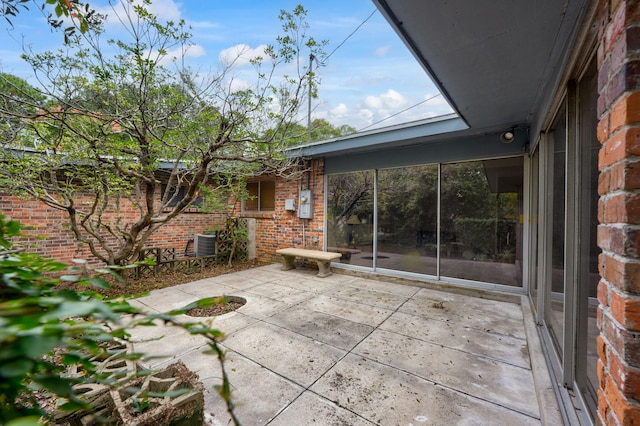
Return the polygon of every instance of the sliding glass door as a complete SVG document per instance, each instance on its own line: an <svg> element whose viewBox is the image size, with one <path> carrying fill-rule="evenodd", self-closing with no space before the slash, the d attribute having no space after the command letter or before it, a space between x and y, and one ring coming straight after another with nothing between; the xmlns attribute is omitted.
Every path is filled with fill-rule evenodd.
<svg viewBox="0 0 640 426"><path fill-rule="evenodd" d="M544 273L546 297L545 321L550 325L551 335L557 351L562 357L564 333L565 275L565 205L566 183L566 143L567 137L566 109L564 105L558 113L546 140L548 147L548 177L547 193L540 196L546 197L546 219L545 223L551 235L547 242L550 249L543 250L544 255L549 257L545 263L549 268Z"/></svg>
<svg viewBox="0 0 640 426"><path fill-rule="evenodd" d="M597 391L598 387L596 338L599 332L596 324L599 249L597 244L598 176L598 156L600 145L596 136L597 114L597 72L593 59L580 77L568 82L563 99L551 125L541 137L539 148L533 156L540 161L532 161L532 165L537 165L541 185L532 188L538 207L540 222L532 224L531 235L538 235L538 251L533 263L538 266L538 274L533 274L533 264L530 275L537 279L535 285L530 287L531 298L538 301L538 317L543 324L556 379L557 384L573 391L565 393L569 405L583 400L593 421L597 407Z"/></svg>
<svg viewBox="0 0 640 426"><path fill-rule="evenodd" d="M513 157L444 164L431 164L372 171L360 171L330 175L327 179L327 240L329 250L343 253L341 262L359 266L427 276L522 287L523 227L523 157Z"/></svg>
<svg viewBox="0 0 640 426"><path fill-rule="evenodd" d="M475 161L442 165L441 214L441 253L440 272L441 276L514 286L522 286L522 228L519 217L522 212L523 162L522 156L513 158Z"/></svg>
<svg viewBox="0 0 640 426"><path fill-rule="evenodd" d="M437 272L437 255L438 179L438 165L425 165L403 168L380 170L378 174L378 192L377 267L387 269L436 276Z"/></svg>
<svg viewBox="0 0 640 426"><path fill-rule="evenodd" d="M579 119L579 144L581 148L578 153L577 161L583 166L579 168L580 176L577 183L578 206L577 210L579 241L577 247L577 277L576 282L578 299L576 333L576 382L592 413L596 412L597 391L598 387L596 338L599 333L596 317L597 305L597 288L599 280L598 261L600 250L597 243L598 177L598 163L600 144L596 136L597 110L597 74L595 63L592 63L578 85Z"/></svg>
<svg viewBox="0 0 640 426"><path fill-rule="evenodd" d="M370 170L332 175L328 175L327 208L327 245L329 250L342 253L341 263L351 264L368 267L373 267L373 244L374 234L373 230L374 210L374 192L375 172Z"/></svg>

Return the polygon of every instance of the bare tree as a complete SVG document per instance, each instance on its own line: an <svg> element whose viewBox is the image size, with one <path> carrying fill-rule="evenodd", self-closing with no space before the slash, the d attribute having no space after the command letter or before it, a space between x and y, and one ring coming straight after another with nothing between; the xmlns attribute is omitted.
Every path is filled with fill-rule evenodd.
<svg viewBox="0 0 640 426"><path fill-rule="evenodd" d="M256 72L255 83L238 85L233 74L242 52L215 74L199 75L184 65L183 58L191 43L184 22L161 22L138 2L123 1L124 9L112 11L124 29L119 32L127 39L105 41L104 32L93 30L75 34L60 52L26 53L22 56L31 64L39 93L36 97L14 84L13 89L0 93L0 122L22 122L15 138L5 140L0 175L0 187L35 197L49 206L66 212L70 228L78 241L87 244L93 254L107 264L122 265L136 259L148 238L160 227L175 218L202 194L213 204L231 186L240 184L248 176L291 173L293 164L282 154L283 138L277 129L295 121L303 99L313 91L313 74L304 65L307 55L320 54L324 43L307 36L306 10L300 5L291 12L280 11L283 31L276 43L266 48L263 56L249 59ZM121 213L126 203L138 212L135 219ZM16 102L29 107L15 109Z"/></svg>

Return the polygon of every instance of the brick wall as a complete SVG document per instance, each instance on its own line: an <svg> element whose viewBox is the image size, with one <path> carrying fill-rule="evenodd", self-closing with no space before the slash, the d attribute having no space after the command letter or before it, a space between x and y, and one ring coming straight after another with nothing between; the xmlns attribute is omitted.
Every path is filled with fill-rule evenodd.
<svg viewBox="0 0 640 426"><path fill-rule="evenodd" d="M324 205L324 169L322 160L314 160L308 163L309 171L290 179L276 178L275 208L274 212L242 212L239 204L229 206L230 211L234 210L240 212L236 216L256 219L256 258L265 261L276 261L275 249L286 247L304 247L321 249L323 245ZM67 263L76 258L89 259L93 258L86 245L78 244L69 230L65 213L47 206L36 200L22 199L10 194L0 193L0 212L31 227L24 232L30 237L20 241L30 244L33 252ZM167 247L175 247L179 252L183 252L188 241L195 233L199 233L215 225L224 226L226 214L220 213L202 214L194 211L182 214L153 234L146 246ZM313 219L301 219L297 217L297 211L285 211L285 200L294 198L297 210L300 189L310 189L313 194ZM123 216L135 217L136 213L131 206L124 205L121 209ZM262 177L263 180L273 180L273 177Z"/></svg>
<svg viewBox="0 0 640 426"><path fill-rule="evenodd" d="M303 247L303 239L305 248L314 248L321 249L323 245L324 205L324 165L322 160L314 160L309 163L309 172L292 179L277 178L276 182L275 207L274 212L242 212L239 216L255 218L257 223L256 232L256 257L261 260L270 261L278 260L274 253L276 249L287 247ZM308 188L313 192L313 219L301 219L297 217L297 211L285 211L285 199L295 199L296 210L298 206L299 190Z"/></svg>
<svg viewBox="0 0 640 426"><path fill-rule="evenodd" d="M600 199L598 213L599 218L598 241L603 251L600 260L601 279L598 291L599 301L598 324L601 330L598 339L599 419L603 424L628 425L640 424L640 164L640 2L628 0L601 0L599 14L599 35L598 64L599 68L598 137L602 145L599 162L600 174L599 189Z"/></svg>
<svg viewBox="0 0 640 426"><path fill-rule="evenodd" d="M21 222L29 228L23 232L30 237L21 239L17 242L29 244L30 250L47 258L55 259L65 263L70 263L72 259L86 259L94 263L95 259L86 246L76 242L69 228L66 213L49 207L39 201L20 198L10 194L0 193L0 212L13 219ZM145 245L167 248L175 247L179 253L184 253L187 242L196 233L200 233L215 225L223 226L226 216L222 213L198 213L194 212L183 213L155 232ZM131 218L136 217L137 213L130 204L123 203L121 209L123 216Z"/></svg>

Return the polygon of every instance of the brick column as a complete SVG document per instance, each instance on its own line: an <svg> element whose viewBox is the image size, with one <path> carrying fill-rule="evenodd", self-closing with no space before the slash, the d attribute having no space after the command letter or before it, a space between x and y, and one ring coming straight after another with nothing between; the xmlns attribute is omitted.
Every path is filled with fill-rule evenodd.
<svg viewBox="0 0 640 426"><path fill-rule="evenodd" d="M640 425L640 165L640 0L600 0L598 64L599 73L598 138L602 144L599 160L599 216L598 242L601 249L600 268L601 279L598 290L599 303L598 322L600 333L598 340L599 362L598 416L601 422L608 425Z"/></svg>

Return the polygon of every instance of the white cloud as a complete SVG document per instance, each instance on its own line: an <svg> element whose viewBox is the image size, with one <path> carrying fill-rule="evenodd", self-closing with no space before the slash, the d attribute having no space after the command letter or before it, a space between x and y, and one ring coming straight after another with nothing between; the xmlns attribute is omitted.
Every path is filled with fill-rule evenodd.
<svg viewBox="0 0 640 426"><path fill-rule="evenodd" d="M160 19L177 21L181 19L182 15L180 9L182 5L181 3L177 3L172 0L153 0L147 7L150 12L155 15ZM142 3L140 0L135 3Z"/></svg>
<svg viewBox="0 0 640 426"><path fill-rule="evenodd" d="M171 0L155 0L150 4L145 5L141 0L135 0L134 4L146 7L149 12L163 21L168 21L170 20L176 22L182 18L182 13L180 9L182 4ZM117 15L126 16L126 10L132 9L128 1L121 0L112 5L101 7L93 7L99 13L107 16L106 22L109 24L117 24L118 20Z"/></svg>
<svg viewBox="0 0 640 426"><path fill-rule="evenodd" d="M367 96L364 100L364 106L371 109L375 109L379 110L386 109L395 109L400 108L408 104L408 99L402 95L398 92L392 89L388 89L387 91L377 96L371 95Z"/></svg>
<svg viewBox="0 0 640 426"><path fill-rule="evenodd" d="M393 89L389 89L389 90L381 95L380 96L384 103L384 105L390 108L399 108L404 106L408 104L408 99Z"/></svg>
<svg viewBox="0 0 640 426"><path fill-rule="evenodd" d="M358 119L362 120L368 124L370 124L372 119L373 118L375 114L371 110L367 109L360 109L357 114Z"/></svg>
<svg viewBox="0 0 640 426"><path fill-rule="evenodd" d="M377 57L383 57L387 55L391 48L391 46L387 45L388 46L383 46L378 48L374 51L374 55Z"/></svg>
<svg viewBox="0 0 640 426"><path fill-rule="evenodd" d="M347 105L343 103L340 103L340 104L330 110L330 113L335 116L343 116L348 115L350 111Z"/></svg>
<svg viewBox="0 0 640 426"><path fill-rule="evenodd" d="M367 130L425 118L450 112L446 102L442 102L439 96L434 98L428 102L420 104L420 100L426 100L434 96L430 94L423 95L417 98L408 98L392 88L376 95L368 95L358 101L353 100L353 105L346 101L329 111L330 121L350 125L359 130ZM344 115L335 114L334 111L345 111ZM413 105L417 106L414 108L408 108Z"/></svg>
<svg viewBox="0 0 640 426"><path fill-rule="evenodd" d="M195 58L200 57L206 55L206 51L203 46L197 45L193 45L181 47L168 51L165 57L164 57L158 62L162 65L166 65L178 61L182 58Z"/></svg>
<svg viewBox="0 0 640 426"><path fill-rule="evenodd" d="M228 86L229 88L229 92L232 93L243 90L247 90L252 88L252 87L251 83L246 80L239 78L234 78L232 79L231 79Z"/></svg>
<svg viewBox="0 0 640 426"><path fill-rule="evenodd" d="M351 126L359 130L369 130L446 114L452 111L443 97L433 92L433 88L411 93L412 97L401 94L400 89L391 89L387 87L370 95L359 90L339 90L344 88L336 84L330 88L338 94L328 98L314 110L314 118L324 118L334 125L338 126L344 124ZM339 102L330 101L337 98ZM402 91L407 92L403 87Z"/></svg>
<svg viewBox="0 0 640 426"><path fill-rule="evenodd" d="M203 46L197 45L199 44L193 44L195 45L188 46L186 50L185 55L189 57L200 57L206 55L206 51Z"/></svg>
<svg viewBox="0 0 640 426"><path fill-rule="evenodd" d="M368 108L370 108L377 109L382 108L383 104L382 99L378 96L377 96L370 95L365 98L364 103Z"/></svg>
<svg viewBox="0 0 640 426"><path fill-rule="evenodd" d="M220 62L225 66L236 66L240 67L249 64L250 60L260 56L264 56L264 52L266 48L266 45L261 45L253 49L248 45L242 43L220 51L219 58Z"/></svg>

